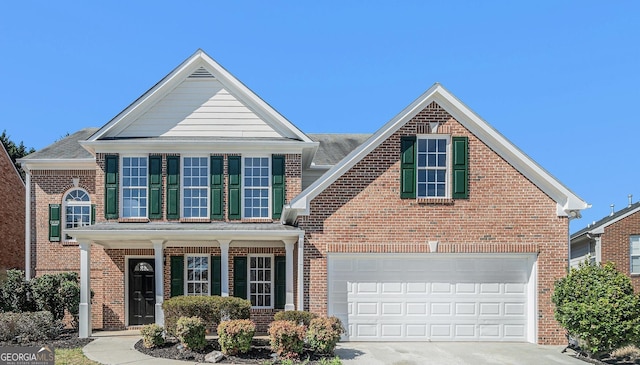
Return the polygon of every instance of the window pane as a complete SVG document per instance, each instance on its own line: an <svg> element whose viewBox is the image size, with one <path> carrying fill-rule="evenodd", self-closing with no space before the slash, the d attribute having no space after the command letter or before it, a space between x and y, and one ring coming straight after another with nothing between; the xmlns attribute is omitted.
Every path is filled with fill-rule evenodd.
<svg viewBox="0 0 640 365"><path fill-rule="evenodd" d="M631 262L632 266L631 271L633 273L640 273L640 257L632 257Z"/></svg>

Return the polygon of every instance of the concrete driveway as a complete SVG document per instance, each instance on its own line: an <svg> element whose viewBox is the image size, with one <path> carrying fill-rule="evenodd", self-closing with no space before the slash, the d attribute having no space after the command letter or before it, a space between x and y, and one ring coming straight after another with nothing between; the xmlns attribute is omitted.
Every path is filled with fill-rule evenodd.
<svg viewBox="0 0 640 365"><path fill-rule="evenodd" d="M524 343L507 343L449 342L391 342L340 342L334 353L341 358L343 365L423 365L427 364L450 365L544 365L586 365L583 361L570 356L571 352L561 353L565 346L546 346Z"/></svg>

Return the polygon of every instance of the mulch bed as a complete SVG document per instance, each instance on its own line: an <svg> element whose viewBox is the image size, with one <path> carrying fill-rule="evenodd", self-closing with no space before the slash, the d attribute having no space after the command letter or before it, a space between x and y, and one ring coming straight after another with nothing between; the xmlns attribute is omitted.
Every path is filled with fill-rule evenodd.
<svg viewBox="0 0 640 365"><path fill-rule="evenodd" d="M207 339L208 344L203 351L195 351L188 349L183 349L177 341L173 340L169 340L162 346L150 349L145 348L142 344L142 339L135 344L135 349L143 353L154 357L181 360L189 361L204 362L205 355L213 351L220 351L220 347L217 339ZM257 339L253 338L252 346L249 352L235 356L225 356L224 360L220 361L219 364L257 364L261 365L268 364L279 364L275 355L271 350L269 345L269 341L265 339ZM310 351L305 351L300 357L301 362L309 358L308 365L315 365L320 364L320 360L324 357ZM332 358L332 356L327 357Z"/></svg>
<svg viewBox="0 0 640 365"><path fill-rule="evenodd" d="M24 342L12 341L4 342L0 341L0 347L12 346L31 347L48 345L53 347L55 349L65 349L82 348L94 339L88 338L78 338L78 334L77 330L64 329L56 339L50 340L31 342Z"/></svg>

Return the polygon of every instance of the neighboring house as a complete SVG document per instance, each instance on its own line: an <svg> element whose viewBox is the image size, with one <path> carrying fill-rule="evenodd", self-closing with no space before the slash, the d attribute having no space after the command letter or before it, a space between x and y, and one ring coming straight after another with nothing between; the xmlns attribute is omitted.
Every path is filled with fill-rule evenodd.
<svg viewBox="0 0 640 365"><path fill-rule="evenodd" d="M571 235L571 266L576 267L578 263L587 259L593 262L603 263L612 262L618 270L630 277L636 291L640 290L640 202L632 203L630 197L628 206L616 212L612 210L611 214L587 226Z"/></svg>
<svg viewBox="0 0 640 365"><path fill-rule="evenodd" d="M162 301L175 295L233 295L251 300L252 318L263 332L277 311L294 309L338 316L350 331L345 339L363 341L398 340L423 341L524 341L548 344L565 343L565 333L554 320L550 297L554 282L566 273L569 218L589 206L437 83L373 135L305 135L200 49L102 128L83 130L21 160L31 178L33 267L36 275L55 270L79 270L81 278L80 337L90 336L92 328L119 329L154 322L163 324Z"/></svg>
<svg viewBox="0 0 640 365"><path fill-rule="evenodd" d="M5 148L1 142L0 144L0 202L2 202L3 208L0 214L0 235L2 238L2 244L0 244L0 272L7 269L24 269L25 253L25 184Z"/></svg>

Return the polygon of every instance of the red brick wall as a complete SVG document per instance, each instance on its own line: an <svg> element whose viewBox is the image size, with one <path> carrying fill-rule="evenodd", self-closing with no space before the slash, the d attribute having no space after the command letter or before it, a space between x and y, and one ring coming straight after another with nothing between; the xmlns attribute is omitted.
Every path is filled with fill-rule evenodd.
<svg viewBox="0 0 640 365"><path fill-rule="evenodd" d="M604 228L604 232L601 236L601 247L602 263L613 262L616 269L630 277L636 293L640 291L640 275L636 274L630 275L630 235L640 235L640 213L636 212Z"/></svg>
<svg viewBox="0 0 640 365"><path fill-rule="evenodd" d="M3 206L2 213L0 216L0 237L2 237L2 243L0 246L0 271L13 268L24 269L25 261L25 186L4 147L0 145L0 200Z"/></svg>
<svg viewBox="0 0 640 365"><path fill-rule="evenodd" d="M565 333L553 318L553 306L550 299L555 281L566 274L568 220L556 216L556 203L436 104L432 103L311 202L311 216L300 217L299 226L306 231L305 254L305 308L317 313L327 314L326 252L429 252L427 241L440 241L439 251L450 252L538 252L538 342L542 344L558 344L566 342ZM451 131L452 136L469 136L469 198L434 204L422 204L413 199L400 199L399 185L400 181L400 136L414 135L429 121L439 121L444 123L440 128Z"/></svg>

